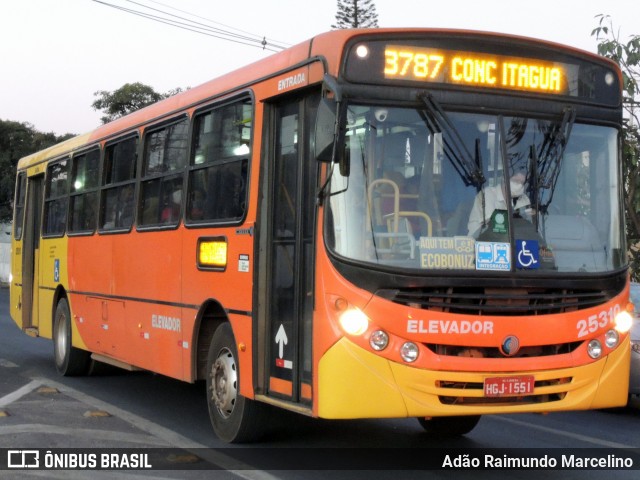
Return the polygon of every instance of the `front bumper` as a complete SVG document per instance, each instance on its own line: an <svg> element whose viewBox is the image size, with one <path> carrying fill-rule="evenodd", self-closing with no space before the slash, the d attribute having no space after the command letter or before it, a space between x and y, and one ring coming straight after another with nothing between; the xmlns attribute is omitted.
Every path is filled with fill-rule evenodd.
<svg viewBox="0 0 640 480"><path fill-rule="evenodd" d="M500 372L455 372L420 369L390 361L366 350L343 338L326 352L319 364L317 413L322 418L392 418L560 411L569 410L581 410L622 406L627 403L629 375L630 348L628 339L606 357L585 365L568 368L510 373L505 375L534 375L536 385L533 394L526 397L504 397L498 400L484 397L483 378L505 374ZM474 359L469 359L471 367Z"/></svg>

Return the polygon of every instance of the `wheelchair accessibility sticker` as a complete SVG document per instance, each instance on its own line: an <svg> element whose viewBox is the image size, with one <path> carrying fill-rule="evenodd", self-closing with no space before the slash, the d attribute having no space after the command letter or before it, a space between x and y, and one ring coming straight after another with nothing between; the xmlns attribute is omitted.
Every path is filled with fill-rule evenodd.
<svg viewBox="0 0 640 480"><path fill-rule="evenodd" d="M54 259L54 269L53 274L54 278L54 282L59 282L60 280L60 260L58 259Z"/></svg>
<svg viewBox="0 0 640 480"><path fill-rule="evenodd" d="M540 267L540 262L539 253L540 253L538 240L516 240L516 267L522 269L536 269Z"/></svg>
<svg viewBox="0 0 640 480"><path fill-rule="evenodd" d="M511 268L511 249L509 243L501 242L476 242L475 245L476 267L477 270L490 270L509 271Z"/></svg>

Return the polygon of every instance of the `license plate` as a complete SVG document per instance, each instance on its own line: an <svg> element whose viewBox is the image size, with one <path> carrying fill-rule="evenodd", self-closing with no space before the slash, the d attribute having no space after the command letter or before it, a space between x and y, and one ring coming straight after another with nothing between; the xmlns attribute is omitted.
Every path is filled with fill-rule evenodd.
<svg viewBox="0 0 640 480"><path fill-rule="evenodd" d="M535 384L534 376L530 375L526 375L522 376L510 376L485 378L484 383L484 397L498 397L521 396L528 395L533 393Z"/></svg>

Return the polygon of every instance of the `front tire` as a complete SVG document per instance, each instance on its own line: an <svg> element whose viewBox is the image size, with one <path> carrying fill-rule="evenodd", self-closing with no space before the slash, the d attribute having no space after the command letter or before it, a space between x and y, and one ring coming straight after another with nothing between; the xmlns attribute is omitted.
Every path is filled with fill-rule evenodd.
<svg viewBox="0 0 640 480"><path fill-rule="evenodd" d="M208 353L206 386L208 410L214 432L220 439L228 443L238 443L256 440L264 433L265 411L266 406L245 397L239 393L240 375L237 350L232 330L229 323L224 323L218 327L213 336Z"/></svg>
<svg viewBox="0 0 640 480"><path fill-rule="evenodd" d="M53 335L54 357L55 366L58 373L64 376L74 376L86 374L89 368L90 362L90 353L72 346L72 331L70 311L67 299L62 297L57 305L53 321Z"/></svg>
<svg viewBox="0 0 640 480"><path fill-rule="evenodd" d="M478 423L481 417L480 415L473 415L471 416L437 417L425 418L418 418L419 422L426 432L430 434L441 438L462 436L472 431Z"/></svg>

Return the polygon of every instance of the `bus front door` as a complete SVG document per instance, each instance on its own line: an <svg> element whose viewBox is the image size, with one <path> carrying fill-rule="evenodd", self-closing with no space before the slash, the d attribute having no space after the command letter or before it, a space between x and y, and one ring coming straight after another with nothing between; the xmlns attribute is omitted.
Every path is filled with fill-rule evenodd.
<svg viewBox="0 0 640 480"><path fill-rule="evenodd" d="M259 274L259 295L261 334L260 356L266 364L259 370L262 374L258 382L260 389L270 397L309 406L312 399L312 332L314 260L315 204L313 193L316 189L317 163L309 160L308 143L310 127L308 123L310 109L317 105L317 96L301 97L271 105L267 112L272 128L269 158L264 167L262 188L269 200L262 205L261 223L268 226L260 230L261 251L267 253L260 261L265 273Z"/></svg>
<svg viewBox="0 0 640 480"><path fill-rule="evenodd" d="M28 178L27 185L27 193L25 218L24 225L22 275L22 329L28 333L33 329L38 329L39 256L42 211L43 205L43 194L44 174Z"/></svg>

